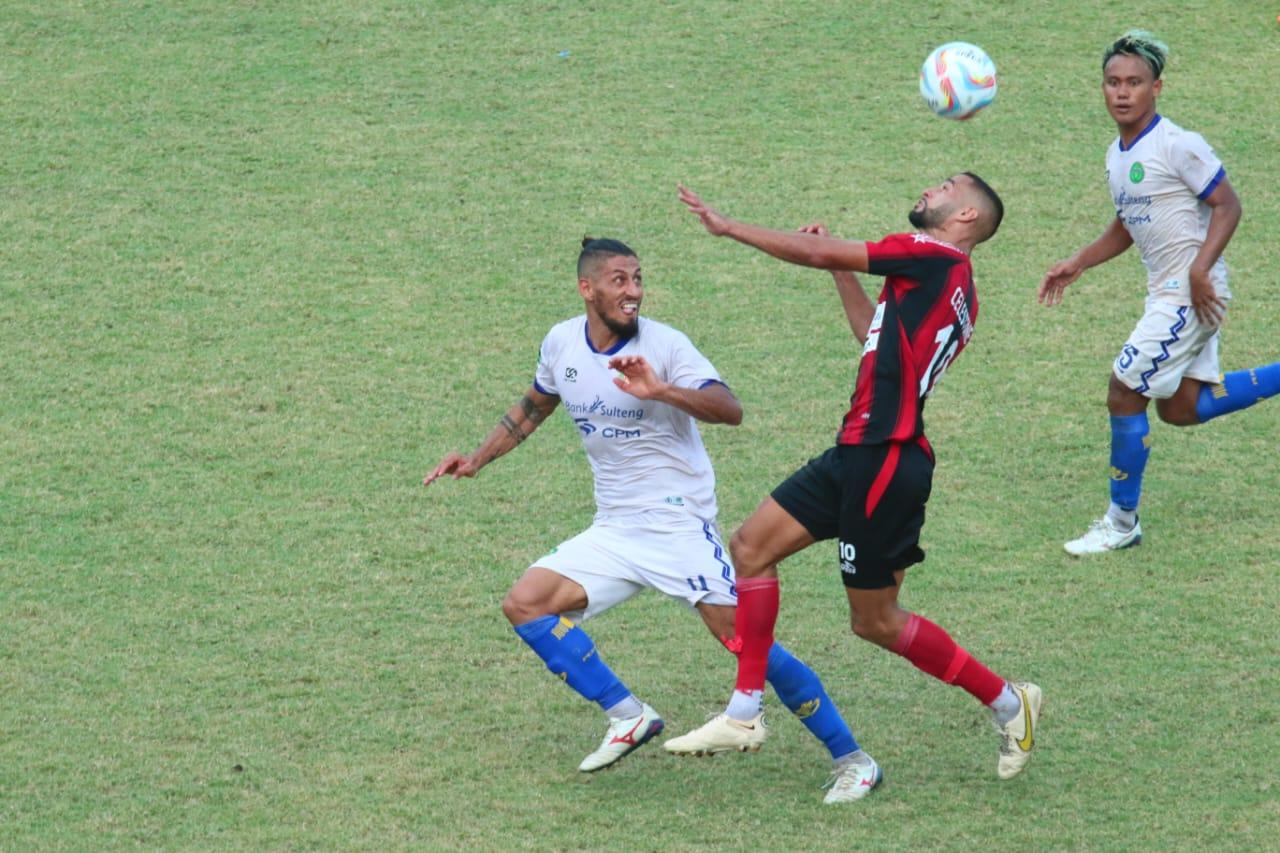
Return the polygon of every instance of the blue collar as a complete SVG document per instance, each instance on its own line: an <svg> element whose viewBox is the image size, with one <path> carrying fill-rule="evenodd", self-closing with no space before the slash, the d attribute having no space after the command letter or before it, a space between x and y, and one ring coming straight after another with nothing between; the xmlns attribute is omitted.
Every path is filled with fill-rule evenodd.
<svg viewBox="0 0 1280 853"><path fill-rule="evenodd" d="M1132 150L1135 145L1149 133L1154 129L1161 119L1161 115L1157 113L1149 123L1134 139L1130 145L1125 146L1122 136L1119 141L1119 149L1121 152Z"/></svg>
<svg viewBox="0 0 1280 853"><path fill-rule="evenodd" d="M589 349L594 353L605 355L614 355L630 341L633 336L630 336L622 338L610 348L603 352L597 350L590 338L589 331L589 323L584 317L584 338Z"/></svg>

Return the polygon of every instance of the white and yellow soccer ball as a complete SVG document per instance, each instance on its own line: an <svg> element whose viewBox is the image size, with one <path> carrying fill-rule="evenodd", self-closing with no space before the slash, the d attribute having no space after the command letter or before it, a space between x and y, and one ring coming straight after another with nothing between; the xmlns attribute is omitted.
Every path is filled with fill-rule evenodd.
<svg viewBox="0 0 1280 853"><path fill-rule="evenodd" d="M921 94L931 110L941 117L960 120L968 119L993 102L997 92L997 74L995 64L983 49L967 42L949 42L938 47L929 54L921 69L919 80Z"/></svg>

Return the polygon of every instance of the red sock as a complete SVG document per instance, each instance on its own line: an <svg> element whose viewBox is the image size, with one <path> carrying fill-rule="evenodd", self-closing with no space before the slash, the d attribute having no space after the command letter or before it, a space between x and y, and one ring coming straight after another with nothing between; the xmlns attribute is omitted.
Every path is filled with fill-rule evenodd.
<svg viewBox="0 0 1280 853"><path fill-rule="evenodd" d="M945 682L962 688L987 706L1001 694L1005 681L971 656L950 637L944 629L924 618L913 613L891 651L903 656L919 669Z"/></svg>
<svg viewBox="0 0 1280 853"><path fill-rule="evenodd" d="M779 585L777 577L758 577L737 580L738 602L735 617L735 639L741 642L741 650L738 656L738 669L735 689L741 691L764 691L768 654L774 642L773 631L779 608Z"/></svg>

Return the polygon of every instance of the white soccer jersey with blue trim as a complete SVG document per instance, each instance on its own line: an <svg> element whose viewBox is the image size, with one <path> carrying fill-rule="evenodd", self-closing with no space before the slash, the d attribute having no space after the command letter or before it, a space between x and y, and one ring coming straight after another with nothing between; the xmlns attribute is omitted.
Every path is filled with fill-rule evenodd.
<svg viewBox="0 0 1280 853"><path fill-rule="evenodd" d="M534 383L538 391L559 396L566 411L576 422L593 472L598 515L616 515L662 506L683 507L701 519L714 520L717 510L713 469L693 417L670 405L633 397L612 383L617 374L606 366L614 355L643 355L659 378L683 388L698 388L721 380L717 371L682 332L656 321L640 317L638 333L606 352L597 352L588 339L585 315L555 325L542 342Z"/></svg>
<svg viewBox="0 0 1280 853"><path fill-rule="evenodd" d="M1109 188L1118 216L1132 237L1147 270L1149 297L1184 305L1190 304L1189 270L1206 237L1212 208L1203 202L1225 177L1225 169L1213 150L1199 134L1185 130L1158 115L1126 149L1118 137L1108 149L1106 163ZM1221 257L1210 272L1218 295L1229 298L1226 263Z"/></svg>

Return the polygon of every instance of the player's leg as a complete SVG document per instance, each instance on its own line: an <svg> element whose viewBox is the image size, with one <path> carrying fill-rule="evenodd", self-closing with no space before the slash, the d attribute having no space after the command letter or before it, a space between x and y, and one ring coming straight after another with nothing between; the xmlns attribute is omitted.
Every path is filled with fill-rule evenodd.
<svg viewBox="0 0 1280 853"><path fill-rule="evenodd" d="M765 499L732 537L730 547L737 573L738 606L735 615L735 636L740 643L735 689L725 713L733 719L748 721L761 714L769 651L774 642L773 634L779 606L779 586L776 567L782 560L812 544L815 540L809 530L779 504L772 496Z"/></svg>
<svg viewBox="0 0 1280 853"><path fill-rule="evenodd" d="M1138 514L1143 474L1150 455L1151 438L1147 410L1150 399L1163 400L1175 396L1188 370L1215 335L1215 330L1200 323L1191 307L1153 301L1147 307L1113 364L1107 398L1111 431L1110 474L1110 504L1104 516L1094 521L1082 536L1065 543L1064 549L1074 556L1120 550L1140 543L1142 535Z"/></svg>
<svg viewBox="0 0 1280 853"><path fill-rule="evenodd" d="M738 656L738 667L734 693L725 712L694 731L666 742L664 748L676 754L704 755L733 750L757 751L767 735L763 720L763 694L779 599L776 566L779 561L813 543L814 537L771 497L765 500L734 535L731 546L734 561L739 570L732 648ZM740 569L745 564L752 575L744 578Z"/></svg>
<svg viewBox="0 0 1280 853"><path fill-rule="evenodd" d="M664 723L651 707L637 699L603 660L590 636L574 621L600 613L636 594L642 587L617 573L606 575L610 564L607 532L594 527L563 544L526 571L504 598L503 609L518 636L543 660L549 670L587 700L597 703L609 718L608 730L600 747L583 761L579 769L588 772L609 766L659 733ZM581 565L593 565L592 572L581 569Z"/></svg>
<svg viewBox="0 0 1280 853"><path fill-rule="evenodd" d="M834 761L838 764L853 757L860 750L851 730L826 692L821 680L811 668L776 641L771 648L768 657L766 677L782 702L816 738L823 742ZM739 646L734 636L735 607L731 606L715 605L699 602L697 609L708 629L732 652L736 654Z"/></svg>
<svg viewBox="0 0 1280 853"><path fill-rule="evenodd" d="M1176 425L1190 425L1203 423L1221 416L1245 409L1264 399L1280 394L1280 362L1233 372L1224 376L1221 372L1219 357L1220 334L1215 333L1187 370L1182 384L1174 396L1157 404L1161 419Z"/></svg>
<svg viewBox="0 0 1280 853"><path fill-rule="evenodd" d="M856 635L907 659L916 667L938 679L962 688L993 710L998 727L1015 725L1021 713L1030 721L1021 736L1025 750L1007 757L1003 749L998 770L1001 778L1010 778L1024 767L1033 741L1032 727L1040 705L1038 687L1009 684L956 643L948 633L930 620L902 608L898 599L906 568L925 559L918 543L931 486L933 461L916 445L858 449L858 469L849 473L854 486L847 490L841 509L839 561L850 609L851 628Z"/></svg>

